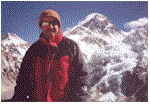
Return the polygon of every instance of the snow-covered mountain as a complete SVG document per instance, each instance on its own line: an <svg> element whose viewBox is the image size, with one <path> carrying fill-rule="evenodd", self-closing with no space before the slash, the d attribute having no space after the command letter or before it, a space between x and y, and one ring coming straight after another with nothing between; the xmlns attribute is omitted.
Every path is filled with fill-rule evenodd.
<svg viewBox="0 0 150 104"><path fill-rule="evenodd" d="M13 90L13 89L15 85L16 78L18 74L19 70L23 57L25 54L25 53L29 47L30 46L27 42L23 40L15 34L13 33L9 33L1 37L1 93L6 92Z"/></svg>
<svg viewBox="0 0 150 104"><path fill-rule="evenodd" d="M113 43L115 43L119 42L124 39L126 35L122 32L117 27L113 25L111 21L103 15L102 14L94 13L90 14L92 15L87 16L87 18L83 21L78 24L78 25L71 29L65 32L64 34L71 39L75 40L82 48L82 52L86 54L88 60L89 60L94 51L99 51L101 50L100 47Z"/></svg>
<svg viewBox="0 0 150 104"><path fill-rule="evenodd" d="M141 81L146 82L148 74L147 67L148 69L148 24L145 25L137 28L128 32L124 32L120 30L112 24L112 23L108 18L101 14L95 13L91 14L86 19L81 22L76 26L69 30L65 32L65 36L71 39L72 39L78 43L81 50L84 54L86 62L87 62L86 66L89 72L90 76L89 80L90 86L87 87L89 88L85 88L83 89L88 90L90 96L88 100L91 101L121 101L125 100L119 98L126 98L125 93L123 96L122 88L123 82L125 82L123 78L128 74L125 73L131 73L131 77L134 72L138 76L137 80ZM133 85L135 89L143 85L136 85L138 86ZM105 96L115 96L111 98L104 97ZM129 89L132 90L134 89Z"/></svg>

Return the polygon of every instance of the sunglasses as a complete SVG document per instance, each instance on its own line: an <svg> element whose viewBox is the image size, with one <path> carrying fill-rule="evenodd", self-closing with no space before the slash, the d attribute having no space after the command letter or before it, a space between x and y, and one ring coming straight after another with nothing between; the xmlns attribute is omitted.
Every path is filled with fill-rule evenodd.
<svg viewBox="0 0 150 104"><path fill-rule="evenodd" d="M58 22L54 21L49 22L47 21L43 22L40 24L43 26L50 26L48 25L52 24L52 26L58 25Z"/></svg>

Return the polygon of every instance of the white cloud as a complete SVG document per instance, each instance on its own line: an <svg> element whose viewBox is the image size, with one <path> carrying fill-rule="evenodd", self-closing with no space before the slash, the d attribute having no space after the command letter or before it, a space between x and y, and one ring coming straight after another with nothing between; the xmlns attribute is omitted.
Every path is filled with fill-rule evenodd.
<svg viewBox="0 0 150 104"><path fill-rule="evenodd" d="M148 18L146 17L142 17L144 18L140 18L137 20L128 22L123 25L125 28L133 29L139 27L139 26L143 26L148 23Z"/></svg>

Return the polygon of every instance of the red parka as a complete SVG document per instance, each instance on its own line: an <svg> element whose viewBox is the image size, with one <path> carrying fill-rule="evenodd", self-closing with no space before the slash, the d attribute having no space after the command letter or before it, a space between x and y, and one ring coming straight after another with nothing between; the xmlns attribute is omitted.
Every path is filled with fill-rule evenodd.
<svg viewBox="0 0 150 104"><path fill-rule="evenodd" d="M87 71L83 68L84 66L83 57L77 45L73 40L63 37L62 30L60 33L52 38L51 38L48 43L43 37L45 36L41 33L40 39L31 46L26 53L22 62L18 77L16 82L17 84L15 88L14 96L12 97L13 101L42 101L46 102L59 101L85 101L88 96L85 90L84 92L82 87L86 86L88 82L87 83L88 76Z"/></svg>

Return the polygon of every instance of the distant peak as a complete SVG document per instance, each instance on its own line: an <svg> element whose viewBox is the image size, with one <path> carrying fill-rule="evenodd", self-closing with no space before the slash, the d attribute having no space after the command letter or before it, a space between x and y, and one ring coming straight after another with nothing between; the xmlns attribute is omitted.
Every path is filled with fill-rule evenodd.
<svg viewBox="0 0 150 104"><path fill-rule="evenodd" d="M1 37L1 41L2 41L9 38L9 34L5 34L5 35Z"/></svg>
<svg viewBox="0 0 150 104"><path fill-rule="evenodd" d="M14 33L8 33L9 36L13 36L17 37L18 36Z"/></svg>
<svg viewBox="0 0 150 104"><path fill-rule="evenodd" d="M104 19L102 20L107 19L105 15L98 13L92 13L85 18L88 19L89 17L97 19Z"/></svg>
<svg viewBox="0 0 150 104"><path fill-rule="evenodd" d="M6 35L2 36L1 43L4 45L2 46L9 45L13 44L17 46L21 44L27 44L27 42L20 38L20 37L13 33L7 33L9 34L4 34Z"/></svg>
<svg viewBox="0 0 150 104"><path fill-rule="evenodd" d="M92 15L93 17L98 16L102 18L106 18L106 16L102 14L98 13L92 13L88 16Z"/></svg>
<svg viewBox="0 0 150 104"><path fill-rule="evenodd" d="M13 33L7 33L9 34L6 34L0 38L2 38L2 40L8 39L12 37L17 37L17 35Z"/></svg>
<svg viewBox="0 0 150 104"><path fill-rule="evenodd" d="M84 20L80 22L79 21L79 25L81 25L91 20L92 19L96 19L100 21L103 21L107 19L108 18L104 15L99 13L93 13L89 14L88 16L86 16L85 20Z"/></svg>

